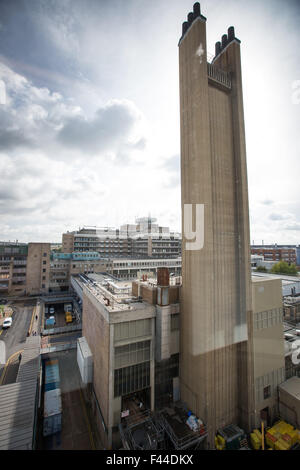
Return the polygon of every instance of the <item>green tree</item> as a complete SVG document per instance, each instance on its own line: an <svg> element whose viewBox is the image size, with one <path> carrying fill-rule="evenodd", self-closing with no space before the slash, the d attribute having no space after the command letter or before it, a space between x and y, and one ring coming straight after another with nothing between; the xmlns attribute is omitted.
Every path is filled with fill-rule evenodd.
<svg viewBox="0 0 300 470"><path fill-rule="evenodd" d="M294 264L289 265L287 262L283 261L280 261L274 265L273 266L271 269L271 273L278 274L298 275L297 270L296 265Z"/></svg>
<svg viewBox="0 0 300 470"><path fill-rule="evenodd" d="M265 266L257 266L256 271L259 272L267 272L267 270Z"/></svg>

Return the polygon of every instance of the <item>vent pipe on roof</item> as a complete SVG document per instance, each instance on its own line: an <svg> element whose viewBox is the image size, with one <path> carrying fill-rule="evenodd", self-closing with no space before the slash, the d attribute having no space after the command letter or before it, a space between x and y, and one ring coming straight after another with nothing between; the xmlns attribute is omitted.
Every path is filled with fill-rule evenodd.
<svg viewBox="0 0 300 470"><path fill-rule="evenodd" d="M222 49L225 48L228 43L228 39L226 34L225 34L223 35L222 36Z"/></svg>
<svg viewBox="0 0 300 470"><path fill-rule="evenodd" d="M191 12L187 15L187 19L189 23L189 25L193 22L194 18L194 16L193 12Z"/></svg>
<svg viewBox="0 0 300 470"><path fill-rule="evenodd" d="M221 46L221 42L219 40L217 43L216 41L215 48L215 56L216 56L220 53L222 48Z"/></svg>
<svg viewBox="0 0 300 470"><path fill-rule="evenodd" d="M228 28L228 43L235 39L235 31L233 26L232 26Z"/></svg>
<svg viewBox="0 0 300 470"><path fill-rule="evenodd" d="M193 7L194 18L199 17L201 15L201 11L200 4L199 2L196 2Z"/></svg>
<svg viewBox="0 0 300 470"><path fill-rule="evenodd" d="M183 21L182 28L182 36L186 33L189 27L189 24L186 20L184 23Z"/></svg>

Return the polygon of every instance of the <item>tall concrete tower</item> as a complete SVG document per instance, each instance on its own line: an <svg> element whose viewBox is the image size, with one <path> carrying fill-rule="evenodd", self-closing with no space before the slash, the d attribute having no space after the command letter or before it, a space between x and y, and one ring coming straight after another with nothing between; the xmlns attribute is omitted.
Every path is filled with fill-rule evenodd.
<svg viewBox="0 0 300 470"><path fill-rule="evenodd" d="M207 422L209 432L208 445L214 447L214 434L218 428L231 423L239 424L247 431L251 425L253 401L252 342L250 255L248 196L240 50L240 41L235 37L234 28L230 27L228 31L216 45L216 55L210 64L207 60L206 31L206 18L200 13L200 4L196 2L183 27L182 36L179 42L181 140L181 184L182 188L183 240L182 266L183 278L181 312L181 364L180 369L181 397L195 413ZM191 228L195 233L195 241L191 240Z"/></svg>

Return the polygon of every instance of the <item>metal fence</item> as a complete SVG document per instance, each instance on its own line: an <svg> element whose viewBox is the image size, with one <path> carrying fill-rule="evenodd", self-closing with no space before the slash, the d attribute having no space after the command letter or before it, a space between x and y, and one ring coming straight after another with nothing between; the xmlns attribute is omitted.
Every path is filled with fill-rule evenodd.
<svg viewBox="0 0 300 470"><path fill-rule="evenodd" d="M41 335L42 334L43 336L54 335L52 334L68 333L70 332L82 330L82 323L79 324L71 326L67 326L54 328L48 329L42 329Z"/></svg>
<svg viewBox="0 0 300 470"><path fill-rule="evenodd" d="M43 354L55 352L72 349L76 349L77 347L77 341L75 342L66 343L62 344L58 344L58 345L40 349L40 354Z"/></svg>

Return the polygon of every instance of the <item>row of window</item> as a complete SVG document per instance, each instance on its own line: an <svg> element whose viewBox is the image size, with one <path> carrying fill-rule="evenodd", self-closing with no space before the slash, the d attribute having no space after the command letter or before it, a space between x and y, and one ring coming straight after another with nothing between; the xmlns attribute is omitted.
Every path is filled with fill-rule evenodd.
<svg viewBox="0 0 300 470"><path fill-rule="evenodd" d="M141 319L143 320L138 320L127 322L119 323L115 325L114 330L114 341L126 340L125 339L138 337L150 335L152 334L152 326L151 319Z"/></svg>
<svg viewBox="0 0 300 470"><path fill-rule="evenodd" d="M150 340L147 341L144 341L121 346L115 348L115 369L143 362L150 361Z"/></svg>
<svg viewBox="0 0 300 470"><path fill-rule="evenodd" d="M281 308L277 308L279 309L274 309L262 312L255 313L254 316L254 330L258 330L271 327L276 325L282 323L283 319L283 309Z"/></svg>
<svg viewBox="0 0 300 470"><path fill-rule="evenodd" d="M135 392L141 390L150 386L150 362L143 362L145 363L138 364L131 366L115 370L114 375L114 396L116 397L124 395Z"/></svg>

